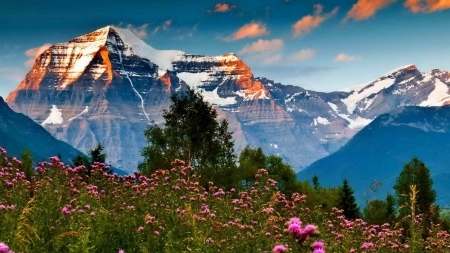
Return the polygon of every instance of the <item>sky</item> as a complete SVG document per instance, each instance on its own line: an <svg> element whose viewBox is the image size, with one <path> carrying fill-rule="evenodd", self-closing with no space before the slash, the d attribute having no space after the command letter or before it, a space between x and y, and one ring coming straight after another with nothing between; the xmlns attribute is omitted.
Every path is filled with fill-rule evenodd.
<svg viewBox="0 0 450 253"><path fill-rule="evenodd" d="M29 0L2 0L0 6L0 96L4 97L17 87L31 67L37 55L50 45L66 41L108 25L130 29L143 40L156 49L175 49L195 54L208 55L220 55L233 52L249 66L256 77L265 77L274 81L319 91L333 91L368 82L399 66L414 64L423 72L435 69L450 70L450 31L450 0L261 0L255 1L233 0L198 0L194 1L182 0L124 0L82 0L72 1L50 0L41 1Z"/></svg>

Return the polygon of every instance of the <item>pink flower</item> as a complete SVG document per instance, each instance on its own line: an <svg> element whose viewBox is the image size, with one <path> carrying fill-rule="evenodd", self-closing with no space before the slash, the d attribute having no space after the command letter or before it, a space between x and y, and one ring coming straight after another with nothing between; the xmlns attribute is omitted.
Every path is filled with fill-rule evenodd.
<svg viewBox="0 0 450 253"><path fill-rule="evenodd" d="M144 229L144 227L140 226L138 229L138 231L143 231Z"/></svg>
<svg viewBox="0 0 450 253"><path fill-rule="evenodd" d="M159 236L160 233L157 231L153 232L155 233L155 235Z"/></svg>
<svg viewBox="0 0 450 253"><path fill-rule="evenodd" d="M117 253L125 253L124 250L119 250L119 252Z"/></svg>
<svg viewBox="0 0 450 253"><path fill-rule="evenodd" d="M282 245L278 245L274 247L273 250L274 253L279 253L284 251L288 249Z"/></svg>
<svg viewBox="0 0 450 253"><path fill-rule="evenodd" d="M3 253L7 253L9 249L9 247L5 244L2 242L0 244L0 252Z"/></svg>

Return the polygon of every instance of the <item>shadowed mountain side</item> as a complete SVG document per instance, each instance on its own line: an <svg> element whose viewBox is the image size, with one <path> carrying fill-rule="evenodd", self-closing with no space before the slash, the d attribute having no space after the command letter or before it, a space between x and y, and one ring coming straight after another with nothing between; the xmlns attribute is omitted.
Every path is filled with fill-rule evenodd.
<svg viewBox="0 0 450 253"><path fill-rule="evenodd" d="M319 181L322 186L338 186L346 177L354 189L356 198L359 203L364 203L366 198L384 198L387 192L393 192L392 188L405 163L409 162L413 156L417 156L429 169L434 182L433 188L438 192L437 203L445 207L450 206L450 196L446 193L450 192L450 185L446 179L450 178L450 132L450 106L442 107L406 107L398 109L389 114L383 114L359 132L342 148L333 154L314 163L304 170L297 174L297 178L310 180L315 174L319 177ZM370 190L371 184L377 181L382 183L375 192Z"/></svg>

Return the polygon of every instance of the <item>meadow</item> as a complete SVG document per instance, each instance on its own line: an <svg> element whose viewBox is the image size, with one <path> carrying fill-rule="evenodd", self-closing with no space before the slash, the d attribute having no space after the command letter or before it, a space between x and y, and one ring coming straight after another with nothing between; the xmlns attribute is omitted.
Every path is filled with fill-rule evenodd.
<svg viewBox="0 0 450 253"><path fill-rule="evenodd" d="M101 163L94 163L89 177L85 166L72 167L64 164L56 157L51 157L49 162L40 162L33 175L27 176L20 168L22 162L16 158L8 159L6 150L0 149L0 252L196 252L423 252L450 252L450 234L439 229L439 224L431 224L427 238L421 236L425 222L421 216L407 216L402 222L412 225L408 235L396 224L371 225L361 219L349 220L343 215L343 211L333 208L331 212L325 212L321 206L307 208L308 196L297 193L287 197L278 190L276 181L270 178L267 170L259 169L252 186L235 188L225 191L210 182L207 190L199 185L197 176L191 168L179 160L173 161L171 170L159 170L147 177L136 172L134 176L121 176L107 173L108 167Z"/></svg>

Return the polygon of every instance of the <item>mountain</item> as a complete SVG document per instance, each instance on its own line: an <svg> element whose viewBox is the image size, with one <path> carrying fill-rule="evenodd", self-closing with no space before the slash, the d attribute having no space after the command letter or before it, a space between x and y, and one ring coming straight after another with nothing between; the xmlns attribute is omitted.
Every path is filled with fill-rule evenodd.
<svg viewBox="0 0 450 253"><path fill-rule="evenodd" d="M385 197L387 192L393 192L392 188L404 165L415 156L422 160L429 169L434 183L433 187L438 192L437 203L446 207L450 207L450 201L448 180L450 176L450 157L446 154L450 153L450 105L440 107L403 107L396 109L389 113L381 115L359 132L342 148L329 156L315 162L297 175L299 179L305 180L317 175L322 186L338 186L346 177L355 191L355 196L360 203L364 203L364 192L369 196ZM382 182L376 193L369 189L375 182Z"/></svg>
<svg viewBox="0 0 450 253"><path fill-rule="evenodd" d="M72 158L81 153L65 142L57 140L41 126L23 114L17 113L11 110L0 96L0 147L4 147L8 153L19 158L22 152L28 149L35 162L38 162L61 153L62 160L69 165Z"/></svg>
<svg viewBox="0 0 450 253"><path fill-rule="evenodd" d="M156 50L135 36L130 30L108 26L66 42L53 45L37 58L32 68L18 87L5 99L11 108L28 116L43 126L54 136L85 152L90 149L98 142L104 145L109 163L130 172L135 169L141 159L140 152L145 145L143 132L150 122L163 123L162 110L169 107L171 94L185 91L191 87L203 92L205 99L216 106L220 117L229 119L238 152L247 145L263 148L266 153L280 155L298 171L315 161L336 151L361 129L379 115L404 105L441 105L450 100L447 94L448 73L437 70L422 74L414 65L408 65L392 71L365 85L347 90L326 93L307 90L297 86L278 83L266 78L255 78L248 66L233 53L216 56L195 55L176 50Z"/></svg>

